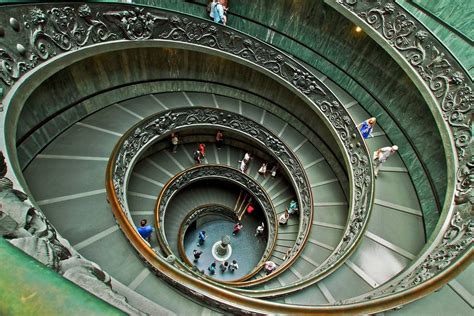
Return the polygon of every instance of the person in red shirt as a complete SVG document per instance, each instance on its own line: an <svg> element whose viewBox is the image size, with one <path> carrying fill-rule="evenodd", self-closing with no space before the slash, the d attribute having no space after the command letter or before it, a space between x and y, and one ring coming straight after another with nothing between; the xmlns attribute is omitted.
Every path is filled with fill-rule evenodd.
<svg viewBox="0 0 474 316"><path fill-rule="evenodd" d="M247 207L247 213L250 214L254 211L254 208L252 204L250 202L249 205Z"/></svg>
<svg viewBox="0 0 474 316"><path fill-rule="evenodd" d="M234 237L243 227L243 224L240 222L239 222L235 224L233 229L233 233Z"/></svg>
<svg viewBox="0 0 474 316"><path fill-rule="evenodd" d="M204 159L205 157L205 146L206 148L205 144L201 143L199 145L199 150L201 153L202 158Z"/></svg>

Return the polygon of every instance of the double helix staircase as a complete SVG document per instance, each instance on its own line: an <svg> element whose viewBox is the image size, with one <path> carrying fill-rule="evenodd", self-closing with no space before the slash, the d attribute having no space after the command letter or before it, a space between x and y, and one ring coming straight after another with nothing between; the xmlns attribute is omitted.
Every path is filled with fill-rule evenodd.
<svg viewBox="0 0 474 316"><path fill-rule="evenodd" d="M52 223L73 245L81 254L99 264L117 280L138 293L170 310L178 312L191 303L183 304L181 295L172 295L180 299L165 300L152 287L166 288L131 251L113 220L101 184L107 161L116 141L125 131L147 115L176 107L209 105L210 100L220 108L237 112L252 119L256 118L291 147L304 166L313 190L315 213L308 242L301 254L291 267L276 278L251 288L251 293L268 292L302 280L331 254L341 237L347 217L347 199L341 184L318 149L293 127L277 117L252 105L216 95L185 92L176 92L145 96L109 106L77 123L58 137L25 168L25 176L35 199ZM411 181L399 157L394 157L382 169L377 183L374 212L363 240L355 254L333 274L313 286L276 300L291 304L308 304L308 296L313 304L326 304L366 293L393 277L413 258L424 242L422 218ZM153 224L156 200L162 187L176 174L194 165L191 155L198 143L179 144L176 154L170 151L170 146L141 159L134 167L129 183L127 196L131 215L137 225L143 217ZM219 186L198 186L184 192L170 205L165 222L168 241L176 254L178 229L187 212L198 206L213 203L234 206L239 193L220 189ZM256 180L268 193L279 215L283 212L296 194L281 172L275 177L262 177L258 172L261 160L256 156L250 164L248 175ZM207 143L206 163L228 165L236 168L246 150L227 145L218 150L214 143ZM279 265L295 241L298 230L297 219L292 217L287 225L279 227L277 241L271 259ZM368 140L369 147L374 148L390 144L382 131L376 130L374 138ZM349 109L356 120L363 120L368 114L353 105ZM160 248L154 237L150 246ZM400 237L400 228L407 231ZM84 143L83 139L95 139ZM396 189L397 195L389 194ZM53 183L63 183L59 187ZM49 189L57 186L57 191Z"/></svg>
<svg viewBox="0 0 474 316"><path fill-rule="evenodd" d="M351 169L356 162L347 152L357 148L371 152L381 147L392 145L394 139L408 147L405 152L416 152L420 146L403 124L392 127L393 115L363 143L355 141L360 135L337 131L342 123L328 114L341 104L347 112L342 120L358 123L378 114L391 111L376 105L361 104L339 86L346 79L336 78L338 85L309 65L302 72L299 63L253 39L244 39L224 28L208 28L204 22L163 11L142 15L143 8L132 11L106 11L91 18L90 8L86 5L76 8L95 41L111 40L126 26L115 23L110 30L107 24L123 14L149 20L148 26L166 24L170 31L152 35L170 41L183 42L184 51L195 44L203 49L215 50L240 63L256 63L252 67L280 79L307 103L306 113L320 112L322 120L303 117L301 104L283 105L288 100L278 100L279 96L294 96L278 92L267 98L273 85L267 81L260 92L244 82L237 83L231 75L220 82L212 82L219 62L197 76L192 69L180 74L179 58L169 57L170 78L150 76L139 57L126 64L127 53L116 53L130 84L111 80L103 91L95 92L92 85L77 93L83 97L54 113L29 131L20 125L17 141L19 159L13 158L15 168L22 167L25 188L32 202L80 255L96 263L112 277L112 289L127 298L129 304L142 312L152 314L182 314L190 311L204 315L227 312L273 313L279 311L308 313L338 310L357 312L380 310L397 302L410 302L417 286L424 295L437 286L426 289L435 269L442 270L472 249L472 213L467 208L465 192L469 192L469 165L460 153L471 153L463 136L464 116L457 116L456 124L443 112L443 119L449 120L452 135L460 163L454 200L439 217L448 225L427 240L434 228L426 206L436 204L426 199L441 188L436 178L429 189L420 189L434 171L426 164L424 152L411 156L394 155L383 165L372 189L370 210L353 209L352 204L358 197L354 186L371 182L371 172ZM161 222L157 202L165 186L194 165L192 154L199 142L207 144L204 165L237 169L246 151L254 155L246 174L266 192L278 218L293 200L297 200L302 194L295 185L307 181L311 191L311 213L292 215L287 225L276 225L275 241L268 258L279 266L274 273L268 274L261 270L244 280L225 282L207 277L190 265L180 255L180 229L190 212L204 205L218 204L230 209L244 209L243 191L216 181L208 180L185 187L171 200ZM104 187L104 175L110 176L116 153L123 147L136 145L122 141L135 129L136 137L142 137L137 127L151 115L166 121L176 112L202 108L212 109L230 118L230 112L243 117L250 126L260 126L269 132L270 146L281 143L285 146L264 148L254 145L259 142L233 135L232 131L224 130L225 144L218 150L213 138L217 129L208 123L208 133L194 132L192 126L178 131L181 138L176 152L172 152L169 139L162 139L142 153L123 175L125 202L117 215L117 202ZM449 297L456 301L457 312L464 313L473 289L464 277L472 274L472 265L460 278L430 297ZM275 176L261 176L258 171L261 164L275 159L270 152L284 148L291 150L291 161L304 168L304 175L289 174L288 164L281 167ZM377 30L377 19L388 19L395 9L389 5L358 15ZM159 224L149 245L136 236L135 228L142 219ZM136 53L152 34L133 27L124 33ZM17 74L6 51L2 50L3 65L14 82L36 64L22 64ZM24 22L33 35L42 34L46 18ZM354 252L339 247L360 232L364 234L356 243ZM465 79L454 75L445 81L450 92ZM35 121L27 114L14 112L10 104L8 115L28 117L21 122ZM179 49L159 48L157 52L174 56ZM406 288L411 298L391 300ZM366 227L357 219L370 211L370 218ZM428 65L418 65L419 69L436 70L437 60ZM358 6L357 2L341 1L341 6L352 9ZM440 86L429 82L435 98L443 97L437 90ZM192 13L201 4L193 3L182 10ZM12 17L8 24L16 33L20 28ZM134 65L139 65L145 75L135 77ZM271 26L266 41L272 42L276 32ZM408 311L417 311L423 303L409 305ZM41 54L52 47L41 45L35 53ZM45 38L64 50L68 50L56 42L58 37ZM110 69L97 58L97 68ZM325 119L333 125L327 128L319 125ZM418 31L416 41L423 41L425 35ZM460 100L462 113L471 113ZM157 119L155 127L158 135L162 127ZM126 166L130 162L126 154L121 156ZM427 251L434 253L425 258L418 255ZM56 92L60 81L51 80ZM18 43L17 50L24 57L22 46ZM298 57L308 61L303 50ZM420 164L425 174L415 172ZM163 247L163 235L170 248ZM7 187L12 186L8 179L2 183ZM187 54L193 58L207 54ZM11 92L5 100L15 100ZM121 68L110 66L111 73ZM262 78L253 74L250 81ZM39 14L39 8L27 14ZM444 112L449 104L441 103ZM451 249L447 254L441 246ZM304 221L310 219L309 228Z"/></svg>

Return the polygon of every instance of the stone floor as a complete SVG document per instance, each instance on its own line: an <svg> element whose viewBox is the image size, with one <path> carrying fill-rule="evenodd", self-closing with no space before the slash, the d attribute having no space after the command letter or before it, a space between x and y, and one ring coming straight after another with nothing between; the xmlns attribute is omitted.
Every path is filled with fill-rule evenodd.
<svg viewBox="0 0 474 316"><path fill-rule="evenodd" d="M190 261L193 261L193 250L198 249L204 252L197 264L198 268L204 271L206 275L210 275L207 269L214 259L211 253L211 249L215 242L219 241L225 235L229 235L231 239L232 254L227 261L238 260L239 269L232 273L228 270L222 274L219 268L220 262L216 262L217 266L216 272L212 277L216 279L228 281L238 279L252 271L261 258L266 245L266 237L254 237L256 228L260 223L260 219L254 214L250 215L245 215L242 220L243 226L242 230L235 236L232 235L233 227L235 223L229 220L221 219L208 222L195 229L188 230L185 237L184 243L186 254ZM197 247L197 232L201 230L206 231L208 237L202 246Z"/></svg>

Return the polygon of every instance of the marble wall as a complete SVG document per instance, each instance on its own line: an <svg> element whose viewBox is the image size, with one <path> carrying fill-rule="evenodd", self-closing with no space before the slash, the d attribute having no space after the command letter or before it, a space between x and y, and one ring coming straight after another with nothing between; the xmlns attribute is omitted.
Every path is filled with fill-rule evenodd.
<svg viewBox="0 0 474 316"><path fill-rule="evenodd" d="M436 1L428 0L408 0L425 12L430 14L446 25L464 36L472 42L474 39L474 23L472 16L474 13L474 1L458 0L440 0ZM407 0L397 0L403 2Z"/></svg>
<svg viewBox="0 0 474 316"><path fill-rule="evenodd" d="M474 1L456 0L440 0L436 1L418 0L397 0L398 3L431 30L431 31L457 58L467 73L469 73L471 80L474 80L474 56L472 49L474 42L474 9Z"/></svg>

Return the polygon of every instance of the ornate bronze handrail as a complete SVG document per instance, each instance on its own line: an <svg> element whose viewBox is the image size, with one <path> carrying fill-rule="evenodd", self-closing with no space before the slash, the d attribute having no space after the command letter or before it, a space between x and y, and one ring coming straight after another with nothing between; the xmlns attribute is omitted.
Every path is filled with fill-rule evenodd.
<svg viewBox="0 0 474 316"><path fill-rule="evenodd" d="M316 114L320 115L336 138L336 142L344 148L343 157L347 164L350 176L356 175L358 181L351 180L352 196L349 205L350 218L343 234L343 240L332 254L328 269L332 269L334 262L341 263L347 255L354 251L363 234L371 208L373 197L373 178L370 157L367 148L350 116L328 88L300 64L276 49L247 35L234 30L229 33L229 29L201 19L167 11L143 7L137 7L103 4L72 4L59 6L43 4L35 6L32 11L29 6L11 6L4 8L6 15L14 15L24 22L27 32L28 45L19 44L14 47L6 47L0 56L9 70L3 74L1 83L7 92L18 79L24 76L23 71L34 69L53 58L63 54L72 55L72 51L99 43L112 42L123 39L132 41L161 40L163 45L170 43L190 44L187 49L210 48L212 53L220 54L251 65L286 85L305 101L312 106ZM65 26L59 20L64 15L71 21ZM11 23L20 23L18 19L13 18ZM304 240L300 240L299 245L304 245ZM61 34L60 38L51 34ZM289 255L294 256L296 250Z"/></svg>
<svg viewBox="0 0 474 316"><path fill-rule="evenodd" d="M381 310L405 303L427 294L443 285L463 267L470 263L472 252L469 247L472 240L472 231L471 216L468 210L472 203L469 199L471 188L470 176L472 172L472 163L466 158L472 156L469 146L472 137L465 127L469 124L469 113L471 113L472 83L464 83L463 72L449 52L428 33L420 23L415 20L405 19L410 16L391 1L385 2L375 8L373 2L367 2L369 7L360 7L361 1L345 1L346 8L336 5L334 1L327 1L352 18L358 19L350 10L359 13L365 13L367 30L373 29L374 34L381 34L386 31L371 22L381 21L380 17L392 20L387 24L394 26L387 34L395 39L400 38L409 40L403 42L414 43L413 48L407 51L415 52L419 48L417 43L432 43L438 54L427 57L426 53L414 54L413 65L406 56L399 55L399 50L387 44L390 40L382 37L382 44L406 65L415 73L418 68L425 78L413 80L422 83L420 88L435 105L439 105L440 112L445 113L450 125L450 139L457 147L458 161L452 162L457 183L451 186L438 231L438 237L433 239L427 247L425 252L407 273L403 273L400 277L404 278L408 275L406 283L396 285L396 293L384 292L381 298L371 297L372 301L324 308L287 307L277 304L261 303L229 295L215 296L216 300L227 305L240 305L256 311L288 313L293 312L305 313L318 312L364 312ZM2 59L8 67L6 72L2 72L2 83L3 92L8 93L15 82L28 71L51 57L46 47L32 54L29 46L19 42L17 47L2 49ZM191 286L200 286L205 290L214 290L206 285L194 282L169 268L167 277L176 277L177 282L182 281ZM34 23L29 24L35 27L37 31L46 32L46 18L43 12L37 12ZM91 9L84 8L82 16L89 19L90 26L101 27L101 19L92 18ZM73 47L55 47L57 54L91 44L88 40ZM154 260L146 250L143 255L151 260L152 266L160 267L160 261ZM400 33L407 31L406 25L414 25L421 33L411 31L404 35ZM395 22L395 11L400 12L403 19ZM449 62L449 66L440 68L433 66L441 63ZM27 56L36 56L35 62L29 62ZM18 19L13 19L11 25L16 28ZM32 7L24 6L24 13L29 16L25 10ZM115 200L112 206L119 207ZM447 69L446 73L436 73ZM3 100L11 99L10 95ZM227 299L235 299L225 303Z"/></svg>
<svg viewBox="0 0 474 316"><path fill-rule="evenodd" d="M407 268L394 279L371 293L343 302L348 304L362 302L379 297L380 304L387 307L404 304L438 289L472 262L474 252L472 246L474 231L472 189L473 162L472 157L472 122L474 93L472 80L449 50L421 23L393 0L385 0L374 3L369 1L351 0L324 0L330 5L355 23L362 24L367 34L380 44L400 65L407 73L421 92L436 120L438 127L442 128L443 140L446 153L457 153L454 158L451 154L447 155L448 175L448 187L444 205L438 224L430 239L418 256Z"/></svg>
<svg viewBox="0 0 474 316"><path fill-rule="evenodd" d="M328 271L333 270L354 250L365 230L373 199L373 175L371 169L370 155L350 116L332 93L314 76L297 62L274 48L247 35L203 20L176 13L151 8L101 4L73 4L65 5L39 4L33 8L29 6L10 6L2 9L6 16L14 16L5 25L9 23L14 30L28 30L15 46L2 45L0 58L5 67L1 74L2 92L8 93L4 99L7 106L14 96L12 87L20 80L20 84L41 65L53 58L58 59L63 54L74 55L73 51L100 43L121 40L141 41L150 39L161 40L165 43L175 42L193 49L211 48L215 52L245 63L249 64L286 85L310 105L316 114L320 115L335 137L337 143L344 148L343 153L351 180L350 214L343 240L337 247L332 256L334 260L327 265ZM123 208L123 201L110 198L113 207ZM303 172L293 181L304 182L305 176ZM303 237L293 255L300 250L306 240ZM140 243L135 243L144 251L143 255L148 258L147 250L142 248ZM70 23L64 24L60 20L65 15ZM111 190L121 190L108 184L107 188ZM306 207L306 201L299 201L301 206ZM156 266L160 266L159 261L153 260ZM19 27L21 20L26 28ZM310 191L300 193L311 195ZM301 224L309 226L311 222ZM190 278L189 284L195 282ZM130 229L124 229L128 234Z"/></svg>

